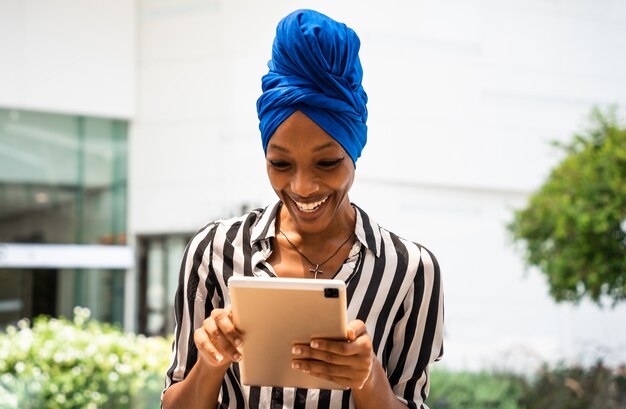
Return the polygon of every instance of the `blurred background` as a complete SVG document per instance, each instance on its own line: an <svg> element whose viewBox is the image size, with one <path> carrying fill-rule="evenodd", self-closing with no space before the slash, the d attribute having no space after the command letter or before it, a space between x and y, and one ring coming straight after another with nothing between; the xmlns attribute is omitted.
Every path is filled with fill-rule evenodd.
<svg viewBox="0 0 626 409"><path fill-rule="evenodd" d="M614 367L626 362L626 304L602 308L585 300L578 304L556 303L550 296L543 274L525 266L506 229L515 209L522 208L564 155L549 142L566 141L584 127L592 106L626 105L626 2L619 0L391 0L387 1L199 0L0 0L0 327L40 315L71 316L74 306L88 307L94 319L121 325L126 332L165 336L173 331L172 307L182 253L189 237L211 219L236 215L275 200L266 176L255 107L278 19L297 8L313 8L349 25L360 35L365 88L369 97L369 141L359 161L351 199L384 227L431 249L442 267L446 301L445 358L437 365L451 370L501 369L528 372L547 362L592 363L599 359Z"/></svg>

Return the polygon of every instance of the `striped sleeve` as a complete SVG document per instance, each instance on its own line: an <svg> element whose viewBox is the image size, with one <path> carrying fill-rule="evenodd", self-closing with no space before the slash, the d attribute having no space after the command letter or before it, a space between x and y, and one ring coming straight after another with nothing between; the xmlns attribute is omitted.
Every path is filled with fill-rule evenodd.
<svg viewBox="0 0 626 409"><path fill-rule="evenodd" d="M438 262L432 253L422 247L418 247L419 251L416 274L410 287L403 300L403 306L397 315L391 336L392 344L389 356L393 357L388 370L391 385L398 398L410 408L427 408L425 402L429 392L429 365L443 356L443 293Z"/></svg>
<svg viewBox="0 0 626 409"><path fill-rule="evenodd" d="M183 256L179 273L179 277L174 306L175 320L174 336L170 365L166 373L164 393L172 384L182 381L193 367L197 359L197 351L193 337L195 329L201 326L207 313L211 313L213 303L204 301L214 299L219 289L213 284L215 279L209 275L210 263L206 262L211 258L212 241L215 234L216 224L209 224L199 231L189 242Z"/></svg>

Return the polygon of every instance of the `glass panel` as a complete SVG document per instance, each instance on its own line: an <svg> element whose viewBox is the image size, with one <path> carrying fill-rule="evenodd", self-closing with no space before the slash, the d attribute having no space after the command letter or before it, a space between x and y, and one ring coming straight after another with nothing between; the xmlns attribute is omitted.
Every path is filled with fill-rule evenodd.
<svg viewBox="0 0 626 409"><path fill-rule="evenodd" d="M14 323L21 318L25 316L27 304L30 300L30 296L24 288L32 282L32 273L28 271L0 269L0 296L0 331L3 327L4 323Z"/></svg>
<svg viewBox="0 0 626 409"><path fill-rule="evenodd" d="M185 247L191 235L178 235L145 237L139 240L144 260L140 264L143 270L139 274L144 277L145 286L140 290L145 293L139 297L142 303L139 307L143 314L140 318L140 331L148 335L163 335L174 332L174 299L177 288L179 269Z"/></svg>
<svg viewBox="0 0 626 409"><path fill-rule="evenodd" d="M146 330L148 334L158 334L163 333L164 329L165 319L164 309L165 305L164 301L165 295L165 256L163 246L163 240L158 239L151 242L148 248L147 273L147 289L146 293L147 315Z"/></svg>
<svg viewBox="0 0 626 409"><path fill-rule="evenodd" d="M90 118L53 114L0 109L0 241L11 242L74 243L125 243L127 182L127 124L122 121L99 118Z"/></svg>

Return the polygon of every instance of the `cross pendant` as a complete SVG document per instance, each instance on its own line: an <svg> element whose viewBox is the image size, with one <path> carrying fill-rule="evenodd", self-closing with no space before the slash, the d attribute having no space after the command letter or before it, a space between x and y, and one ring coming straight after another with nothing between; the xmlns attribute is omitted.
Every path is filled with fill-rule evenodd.
<svg viewBox="0 0 626 409"><path fill-rule="evenodd" d="M317 279L318 272L320 274L323 274L323 271L318 268L321 266L317 265L316 264L315 269L309 269L310 272L314 273L314 278Z"/></svg>

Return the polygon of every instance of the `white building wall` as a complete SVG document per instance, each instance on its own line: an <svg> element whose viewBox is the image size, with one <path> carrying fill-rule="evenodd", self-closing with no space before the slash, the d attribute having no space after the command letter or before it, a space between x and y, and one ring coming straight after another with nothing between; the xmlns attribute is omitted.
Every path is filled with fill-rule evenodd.
<svg viewBox="0 0 626 409"><path fill-rule="evenodd" d="M526 272L506 233L505 226L533 189L537 188L561 155L548 144L552 140L567 140L574 131L582 129L593 104L626 103L626 32L626 3L617 0L541 1L448 0L392 1L244 1L148 0L138 3L138 112L131 130L130 193L130 235L194 231L212 218L232 215L242 205L263 205L275 197L266 179L255 107L278 19L298 7L315 8L351 25L361 37L365 87L370 99L369 141L358 164L357 177L351 198L384 226L433 250L441 262L446 294L446 357L442 365L459 368L506 366L524 369L544 360L591 360L601 352L611 362L626 361L626 306L604 311L585 303L578 307L557 305L549 299L543 276L533 269Z"/></svg>
<svg viewBox="0 0 626 409"><path fill-rule="evenodd" d="M126 119L131 118L135 109L135 31L136 25L135 2L126 0L0 0L0 107L50 112L87 115Z"/></svg>

